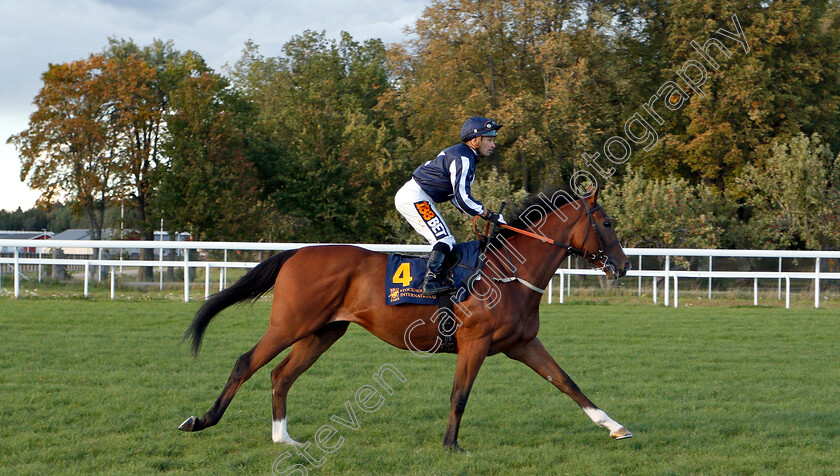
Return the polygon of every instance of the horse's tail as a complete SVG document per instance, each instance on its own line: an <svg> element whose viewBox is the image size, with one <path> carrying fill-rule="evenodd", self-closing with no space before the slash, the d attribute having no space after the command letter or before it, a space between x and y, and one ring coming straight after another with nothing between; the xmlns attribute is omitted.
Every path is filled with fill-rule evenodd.
<svg viewBox="0 0 840 476"><path fill-rule="evenodd" d="M184 339L190 338L192 342L192 355L197 355L205 331L211 320L220 312L230 306L245 301L254 301L273 288L278 274L285 262L295 254L298 250L288 250L268 258L249 271L231 286L211 296L201 307L197 312L190 326L186 332Z"/></svg>

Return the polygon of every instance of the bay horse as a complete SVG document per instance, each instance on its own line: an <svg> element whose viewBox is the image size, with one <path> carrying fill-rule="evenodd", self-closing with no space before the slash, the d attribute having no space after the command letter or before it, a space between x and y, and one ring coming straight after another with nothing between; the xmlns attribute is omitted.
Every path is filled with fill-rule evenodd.
<svg viewBox="0 0 840 476"><path fill-rule="evenodd" d="M427 352L442 352L440 329L433 325L411 325L419 320L435 322L436 306L410 304L386 305L385 287L387 255L348 244L305 247L280 253L261 262L230 287L211 296L198 311L184 338L191 338L193 355L197 354L207 325L220 311L236 303L255 300L274 287L269 328L253 348L239 357L220 396L202 418L191 416L178 427L182 431L199 431L218 423L241 384L290 345L292 351L271 371L273 415L272 438L275 443L296 444L287 431L287 394L294 381L344 334L350 323L356 323L389 344L405 350L431 349ZM486 356L501 353L528 366L558 389L572 398L593 422L608 429L615 440L633 435L590 401L548 353L538 338L539 308L542 293L557 269L570 253L580 254L615 280L623 276L630 267L607 213L597 203L598 189L591 189L585 198L574 198L566 190L532 196L522 204L522 212L504 229L490 237L481 278L473 283L484 283L485 292L476 288L471 296L453 308L457 358L449 418L443 441L443 447L460 450L457 439L460 422L474 381ZM511 230L518 226L532 231Z"/></svg>

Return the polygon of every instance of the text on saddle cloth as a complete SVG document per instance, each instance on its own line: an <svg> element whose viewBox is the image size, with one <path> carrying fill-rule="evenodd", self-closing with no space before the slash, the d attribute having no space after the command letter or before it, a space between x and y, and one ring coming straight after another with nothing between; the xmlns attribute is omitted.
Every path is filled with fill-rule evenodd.
<svg viewBox="0 0 840 476"><path fill-rule="evenodd" d="M405 304L419 304L438 305L438 296L428 296L422 294L422 287L426 271L426 258L409 256L397 254L389 254L387 263L385 284L386 298L386 304L390 305ZM456 294L452 297L457 303L464 300L470 295L467 285L472 275L476 273L481 252L481 242L477 240L468 242L457 244L447 260L454 259L456 264L451 269L456 288Z"/></svg>

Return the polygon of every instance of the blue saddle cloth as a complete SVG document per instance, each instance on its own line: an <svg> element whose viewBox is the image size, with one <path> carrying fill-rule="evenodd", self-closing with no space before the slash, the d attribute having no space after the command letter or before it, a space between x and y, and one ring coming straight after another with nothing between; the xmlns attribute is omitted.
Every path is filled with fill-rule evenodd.
<svg viewBox="0 0 840 476"><path fill-rule="evenodd" d="M422 294L422 286L426 271L426 258L395 254L389 254L387 264L385 286L387 305L407 304L424 304L437 305L438 301L437 296L427 296ZM481 241L476 240L468 242L457 244L447 259L454 259L456 264L451 269L456 288L456 293L453 297L454 302L461 302L469 296L467 285L469 280L476 271L480 254Z"/></svg>

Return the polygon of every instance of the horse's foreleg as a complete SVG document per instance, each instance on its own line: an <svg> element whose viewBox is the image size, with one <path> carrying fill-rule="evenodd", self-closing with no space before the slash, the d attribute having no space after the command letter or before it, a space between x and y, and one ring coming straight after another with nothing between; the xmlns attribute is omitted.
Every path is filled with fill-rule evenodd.
<svg viewBox="0 0 840 476"><path fill-rule="evenodd" d="M597 424L610 430L610 436L616 439L621 439L634 436L622 426L613 420L603 411L596 406L586 397L572 380L560 367L547 351L539 340L535 338L504 353L509 357L522 362L532 369L578 403L590 419Z"/></svg>
<svg viewBox="0 0 840 476"><path fill-rule="evenodd" d="M336 322L323 327L314 334L295 343L290 352L281 363L276 366L271 375L273 397L272 398L273 415L272 432L272 439L274 443L279 443L295 445L299 443L291 438L287 431L286 404L288 391L297 378L303 373L334 343L343 336L349 324L348 322Z"/></svg>
<svg viewBox="0 0 840 476"><path fill-rule="evenodd" d="M471 388L488 351L490 343L489 339L479 341L465 342L459 342L458 357L454 383L450 399L451 403L450 414L443 442L443 447L457 450L461 450L457 442L458 433L461 419L464 412Z"/></svg>
<svg viewBox="0 0 840 476"><path fill-rule="evenodd" d="M180 425L179 429L185 431L198 431L214 425L218 423L240 386L260 368L271 360L292 343L275 328L269 327L265 334L252 349L239 357L223 390L211 409L200 419L193 415Z"/></svg>

